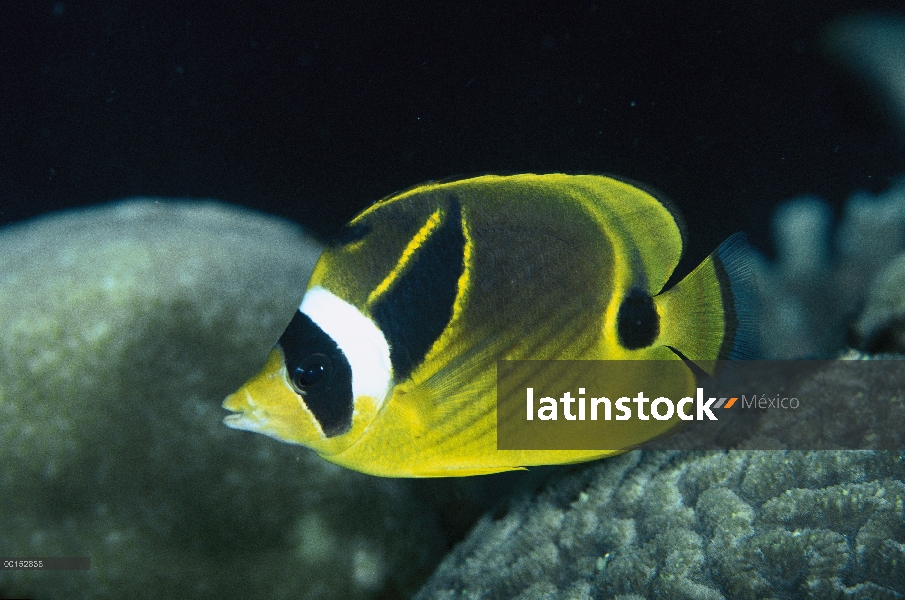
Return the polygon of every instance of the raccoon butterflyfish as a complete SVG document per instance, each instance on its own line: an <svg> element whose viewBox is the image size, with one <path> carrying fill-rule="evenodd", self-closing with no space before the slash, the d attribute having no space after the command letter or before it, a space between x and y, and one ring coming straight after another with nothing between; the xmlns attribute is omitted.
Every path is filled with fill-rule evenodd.
<svg viewBox="0 0 905 600"><path fill-rule="evenodd" d="M683 245L677 214L650 193L617 179L600 175L524 174L427 183L382 199L354 218L320 257L300 305L260 372L224 401L227 425L310 447L327 460L358 471L381 476L412 477L477 475L540 465L580 462L622 452L618 450L497 450L496 364L499 359L657 359L707 361L745 356L751 346L752 317L745 308L752 279L743 236L735 234L670 290L662 290L680 259ZM629 434L638 444L661 434L663 429L640 422Z"/></svg>

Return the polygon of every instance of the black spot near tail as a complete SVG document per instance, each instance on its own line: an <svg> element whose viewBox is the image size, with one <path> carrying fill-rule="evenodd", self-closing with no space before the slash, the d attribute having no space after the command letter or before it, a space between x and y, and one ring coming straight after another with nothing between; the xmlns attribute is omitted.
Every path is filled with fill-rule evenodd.
<svg viewBox="0 0 905 600"><path fill-rule="evenodd" d="M638 290L633 290L624 300L619 310L617 318L617 331L620 344L627 349L634 350L651 346L659 334L659 317L651 297Z"/></svg>

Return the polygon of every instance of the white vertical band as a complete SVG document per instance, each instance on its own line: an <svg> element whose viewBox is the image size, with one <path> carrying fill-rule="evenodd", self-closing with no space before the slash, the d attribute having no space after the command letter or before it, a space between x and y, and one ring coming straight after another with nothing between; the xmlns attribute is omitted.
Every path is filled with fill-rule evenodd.
<svg viewBox="0 0 905 600"><path fill-rule="evenodd" d="M368 396L375 398L379 407L383 402L388 392L392 376L392 370L388 343L384 335L374 322L360 312L357 308L320 286L315 286L307 291L299 308L300 312L305 314L333 340L344 354L351 368L353 397Z"/></svg>

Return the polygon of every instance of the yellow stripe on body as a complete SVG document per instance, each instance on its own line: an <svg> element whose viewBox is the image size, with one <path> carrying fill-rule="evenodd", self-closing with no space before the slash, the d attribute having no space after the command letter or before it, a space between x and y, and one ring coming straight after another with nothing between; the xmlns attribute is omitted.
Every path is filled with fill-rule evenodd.
<svg viewBox="0 0 905 600"><path fill-rule="evenodd" d="M369 295L367 299L367 307L370 308L376 300L390 289L393 283L403 272L417 251L441 223L441 211L437 209L429 218L410 241L405 248L395 266L384 279Z"/></svg>
<svg viewBox="0 0 905 600"><path fill-rule="evenodd" d="M608 203L612 199L600 195L602 190L595 188L599 183L593 179L589 182L596 185L593 189L584 179L573 187L574 193L579 199L579 203L587 210L611 245L612 250L613 272L612 290L600 324L600 343L598 358L613 359L633 358L631 354L620 345L617 336L617 320L622 298L626 295L632 278L627 271L630 267L630 251L628 247L628 236L621 221L617 218ZM625 186L621 181L605 178L609 185Z"/></svg>

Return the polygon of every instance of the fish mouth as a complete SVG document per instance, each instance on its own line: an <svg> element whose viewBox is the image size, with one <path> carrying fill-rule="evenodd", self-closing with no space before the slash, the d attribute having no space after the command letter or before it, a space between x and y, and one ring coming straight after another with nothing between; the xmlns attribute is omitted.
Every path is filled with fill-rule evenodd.
<svg viewBox="0 0 905 600"><path fill-rule="evenodd" d="M280 404L274 401L274 389L279 390L281 386L275 384L285 379L285 369L281 350L276 346L271 351L263 368L236 391L225 398L222 404L223 408L234 413L224 417L223 422L229 428L259 433L280 439L273 428L280 426Z"/></svg>
<svg viewBox="0 0 905 600"><path fill-rule="evenodd" d="M223 408L234 413L242 413L250 411L253 405L253 401L245 386L226 397L222 404Z"/></svg>
<svg viewBox="0 0 905 600"><path fill-rule="evenodd" d="M226 398L222 405L223 408L230 411L235 414L226 415L223 420L224 425L233 429L260 432L263 426L263 422L255 403L250 393L245 386L240 389Z"/></svg>

